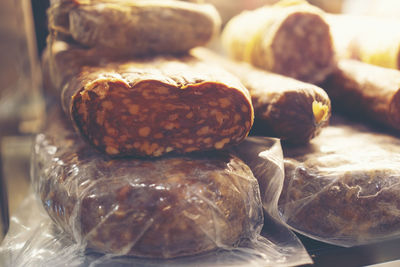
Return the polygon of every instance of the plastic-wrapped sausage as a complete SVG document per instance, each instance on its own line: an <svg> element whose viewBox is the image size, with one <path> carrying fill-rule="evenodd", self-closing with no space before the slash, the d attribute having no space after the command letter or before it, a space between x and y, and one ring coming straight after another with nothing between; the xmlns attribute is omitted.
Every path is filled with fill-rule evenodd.
<svg viewBox="0 0 400 267"><path fill-rule="evenodd" d="M218 13L212 5L192 3L182 1L146 0L133 1L119 0L103 0L99 1L75 0L73 1L55 1L48 11L49 17L49 27L55 34L59 33L67 34L80 44L89 47L96 47L110 50L116 54L141 55L159 53L183 53L193 47L206 44L219 31L220 23L220 18Z"/></svg>
<svg viewBox="0 0 400 267"><path fill-rule="evenodd" d="M206 61L215 62L219 64L240 79L240 80L249 91L251 96L255 114L255 119L252 132L256 134L277 137L287 142L294 144L299 144L306 143L318 134L324 126L328 125L329 119L331 112L330 99L323 89L311 84L302 82L283 76L254 68L245 63L239 63L222 57L204 48L197 48L192 50L191 54Z"/></svg>
<svg viewBox="0 0 400 267"><path fill-rule="evenodd" d="M258 184L249 167L238 158L226 152L219 152L181 157L165 157L158 159L112 159L94 150L61 120L53 117L48 128L36 138L33 164L34 168L33 184L47 211L54 222L72 236L79 243L100 252L154 258L169 258L196 254L220 248L235 248L242 239L253 239L260 233L263 222L262 208Z"/></svg>
<svg viewBox="0 0 400 267"><path fill-rule="evenodd" d="M327 128L306 147L290 148L284 147L285 181L279 204L282 217L292 228L315 239L343 246L351 246L365 244L400 237L400 139L385 134L374 132L362 126L345 122L341 122Z"/></svg>
<svg viewBox="0 0 400 267"><path fill-rule="evenodd" d="M110 63L96 67L84 67L64 88L62 94L63 107L81 133L98 149L114 156L159 156L168 152L181 153L217 149L221 149L240 142L247 136L253 123L254 114L249 93L237 78L218 66L188 56L180 58L161 57L125 62Z"/></svg>
<svg viewBox="0 0 400 267"><path fill-rule="evenodd" d="M226 25L222 37L224 47L232 58L248 62L263 69L281 74L301 80L314 83L321 82L332 69L334 65L334 50L328 24L324 20L323 12L319 9L310 5L305 1L296 1L291 0L280 2L272 6L267 6L251 11L246 11L235 17Z"/></svg>
<svg viewBox="0 0 400 267"><path fill-rule="evenodd" d="M332 100L333 106L345 113L346 115L363 120L372 120L400 131L400 71L379 67L353 60L342 60L338 62L338 67L327 79L322 85Z"/></svg>
<svg viewBox="0 0 400 267"><path fill-rule="evenodd" d="M339 15L330 15L326 17L330 26L337 54L341 58L347 58L356 59L367 63L389 68L400 69L400 35L397 30L400 26L398 19L391 19L377 18L365 16Z"/></svg>

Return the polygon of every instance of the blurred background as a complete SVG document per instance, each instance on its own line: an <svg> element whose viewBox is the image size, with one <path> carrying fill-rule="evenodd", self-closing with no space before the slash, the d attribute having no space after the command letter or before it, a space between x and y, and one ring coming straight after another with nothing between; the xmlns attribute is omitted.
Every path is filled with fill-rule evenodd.
<svg viewBox="0 0 400 267"><path fill-rule="evenodd" d="M45 43L46 30L45 19L46 1L16 0L1 0L0 5L0 188L0 205L1 209L0 216L1 240L8 228L9 217L26 195L29 187L29 158L31 147L31 137L41 128L44 107L41 92L41 73L39 59L39 54ZM34 3L34 12L31 11Z"/></svg>

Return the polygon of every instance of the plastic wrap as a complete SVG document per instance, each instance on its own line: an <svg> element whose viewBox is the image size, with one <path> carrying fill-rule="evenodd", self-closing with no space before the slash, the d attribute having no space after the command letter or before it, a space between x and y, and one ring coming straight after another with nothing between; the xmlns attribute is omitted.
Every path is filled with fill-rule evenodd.
<svg viewBox="0 0 400 267"><path fill-rule="evenodd" d="M252 163L254 168L261 170L263 165L269 169L259 175L275 175L272 180L281 181L271 185L272 199L270 206L275 206L283 180L282 153L278 139L252 139L243 143L230 152L229 161L220 160L210 154L199 160L200 155L181 158L165 157L158 160L121 159L112 160L96 152L69 129L63 128L63 124L55 123L45 133L38 135L36 139L32 172L33 185L53 221L31 197L12 220L11 230L0 249L0 256L8 266L59 266L68 262L68 266L121 266L136 264L147 266L218 266L247 265L262 266L293 265L310 263L310 258L296 236L276 220L269 218L261 236L260 232L263 224L258 185L248 168L239 158L245 155L247 163ZM94 241L103 241L105 250L114 248L121 243L110 244L120 237L119 229L132 229L132 235L137 229L141 234L134 243L118 248L107 254L97 253L99 247L92 249ZM162 260L153 258L178 256L167 249L172 247L183 251L199 244L210 244L201 254ZM153 217L144 219L144 225L126 225L147 213ZM114 234L102 239L94 234L104 233L107 228L116 230ZM184 166L180 165L173 176L167 171L174 169L173 161L186 161ZM86 224L91 222L96 224L87 236L82 233ZM147 173L134 172L136 165L147 165ZM152 250L149 246L147 252L160 254L152 255L144 253L146 239L155 246ZM173 242L180 238L188 240L181 247L175 246ZM100 220L92 214L108 211ZM166 237L169 228L174 235ZM128 204L140 211L129 210ZM161 161L166 161L169 166L162 166ZM126 256L122 254L133 254L141 257ZM156 246L158 240L163 246ZM129 198L135 193L137 198ZM201 167L199 162L206 162ZM184 227L179 230L173 227Z"/></svg>
<svg viewBox="0 0 400 267"><path fill-rule="evenodd" d="M285 181L283 190L279 200L279 209L284 220L294 229L314 239L342 246L352 246L371 243L400 237L400 140L392 136L377 132L360 125L343 122L338 122L324 130L308 147L298 148L284 148L285 162Z"/></svg>

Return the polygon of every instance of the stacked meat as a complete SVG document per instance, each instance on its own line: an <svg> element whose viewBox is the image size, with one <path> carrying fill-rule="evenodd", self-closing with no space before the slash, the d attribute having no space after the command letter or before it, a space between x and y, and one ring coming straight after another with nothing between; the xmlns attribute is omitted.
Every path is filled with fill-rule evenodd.
<svg viewBox="0 0 400 267"><path fill-rule="evenodd" d="M56 96L60 103L49 118L46 130L36 138L34 183L46 209L53 220L79 243L100 252L154 258L169 258L192 255L219 249L232 249L259 236L263 223L263 205L265 210L299 232L320 240L344 246L358 245L399 236L399 162L394 152L400 151L397 139L354 124L338 119L321 134L331 117L331 105L345 115L395 130L399 129L399 92L400 72L347 59L342 57L381 63L369 49L363 49L362 37L352 37L339 45L344 38L338 22L340 17L329 16L305 1L289 0L240 14L228 22L221 37L223 46L230 59L202 47L219 33L220 19L217 11L210 5L194 2L167 0L53 0L48 12L50 36L43 62L48 92ZM284 145L285 163L285 181L257 181L251 170L242 159L226 151L245 140L250 134L281 138ZM384 66L398 68L398 46L391 44L378 54L387 56ZM275 183L283 187L280 200L268 198L269 188L263 187ZM357 141L362 139L375 144L365 146ZM379 160L389 154L391 159Z"/></svg>
<svg viewBox="0 0 400 267"><path fill-rule="evenodd" d="M211 5L174 1L151 0L136 1L53 1L48 12L50 35L45 60L49 90L60 97L63 115L54 108L46 129L36 140L34 183L47 211L56 224L74 237L75 241L97 251L115 254L157 258L167 258L191 255L222 248L235 248L244 240L255 239L262 229L263 217L258 185L249 167L237 157L223 150L242 141L248 134L253 123L254 115L249 92L236 77L220 67L188 54L189 49L207 43L219 30L219 15Z"/></svg>

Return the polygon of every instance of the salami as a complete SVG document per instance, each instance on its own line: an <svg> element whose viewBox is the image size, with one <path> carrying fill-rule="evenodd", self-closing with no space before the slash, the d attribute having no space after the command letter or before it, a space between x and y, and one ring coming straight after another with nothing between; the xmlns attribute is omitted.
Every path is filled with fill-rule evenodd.
<svg viewBox="0 0 400 267"><path fill-rule="evenodd" d="M304 144L317 135L328 124L331 111L330 100L325 91L317 86L280 75L257 69L245 63L239 63L222 57L204 48L196 48L191 53L197 57L210 62L216 62L240 79L244 86L249 90L254 108L255 116L254 125L252 129L252 134L277 137L286 142L293 144Z"/></svg>
<svg viewBox="0 0 400 267"><path fill-rule="evenodd" d="M65 36L70 36L69 27L69 12L75 7L79 5L80 0L52 0L50 3L50 8L47 10L48 26L50 33Z"/></svg>
<svg viewBox="0 0 400 267"><path fill-rule="evenodd" d="M348 15L330 15L326 17L330 26L338 57L346 59L356 59L371 64L389 68L400 69L400 34L395 29L400 28L400 23L397 18L395 19L373 18L375 17Z"/></svg>
<svg viewBox="0 0 400 267"><path fill-rule="evenodd" d="M380 124L385 125L397 130L400 130L400 71L379 67L353 60L340 60L336 69L321 86L325 88L332 100L333 106L347 115L365 121L376 122Z"/></svg>
<svg viewBox="0 0 400 267"><path fill-rule="evenodd" d="M247 90L234 76L215 65L188 56L181 58L163 57L125 62L110 63L95 67L84 67L64 88L62 94L62 102L65 111L82 134L98 149L114 156L160 156L169 152L180 153L217 149L221 149L240 142L247 136L253 123L254 116L250 96Z"/></svg>
<svg viewBox="0 0 400 267"><path fill-rule="evenodd" d="M400 177L399 166L400 140L386 134L375 132L369 128L340 120L328 127L316 138L312 140L309 146L293 148L284 147L285 181L282 193L279 200L279 209L285 221L294 229L312 238L342 246L352 246L381 241L400 237Z"/></svg>
<svg viewBox="0 0 400 267"><path fill-rule="evenodd" d="M77 75L83 66L97 66L100 64L104 64L108 62L126 60L126 56L120 55L113 53L109 50L106 50L94 48L85 48L80 46L75 43L72 43L57 39L53 39L48 44L42 56L43 75L48 87L57 93L61 91L63 86L68 83L72 78L72 77Z"/></svg>
<svg viewBox="0 0 400 267"><path fill-rule="evenodd" d="M97 65L102 59L108 58L107 54L102 57L97 56L100 52L98 52L93 49L87 49L59 40L53 40L47 46L43 52L42 57L42 69L45 88L50 94L59 94L63 86L68 83L71 78L78 73L81 67L87 65Z"/></svg>
<svg viewBox="0 0 400 267"><path fill-rule="evenodd" d="M99 252L153 258L169 258L192 255L220 248L236 248L242 239L251 239L260 233L263 222L262 208L258 184L249 167L235 156L224 152L219 152L181 157L165 157L158 159L113 159L94 150L87 144L63 121L53 116L49 125L45 132L37 136L35 145L33 185L46 210L54 222L72 236L78 244L84 245Z"/></svg>
<svg viewBox="0 0 400 267"><path fill-rule="evenodd" d="M260 68L312 83L321 82L332 69L334 65L334 50L330 33L329 27L324 18L323 12L319 9L310 5L305 1L282 1L272 6L267 6L251 11L246 11L235 17L227 24L223 32L222 39L223 45L229 56L237 60L246 61Z"/></svg>
<svg viewBox="0 0 400 267"><path fill-rule="evenodd" d="M137 56L158 53L182 53L193 47L206 44L219 31L220 23L220 16L213 6L206 4L189 3L184 1L144 0L135 1L115 0L90 1L80 0L72 1L56 1L49 10L49 28L54 31L69 35L78 43L87 47L95 47L109 50L116 54L131 55Z"/></svg>

